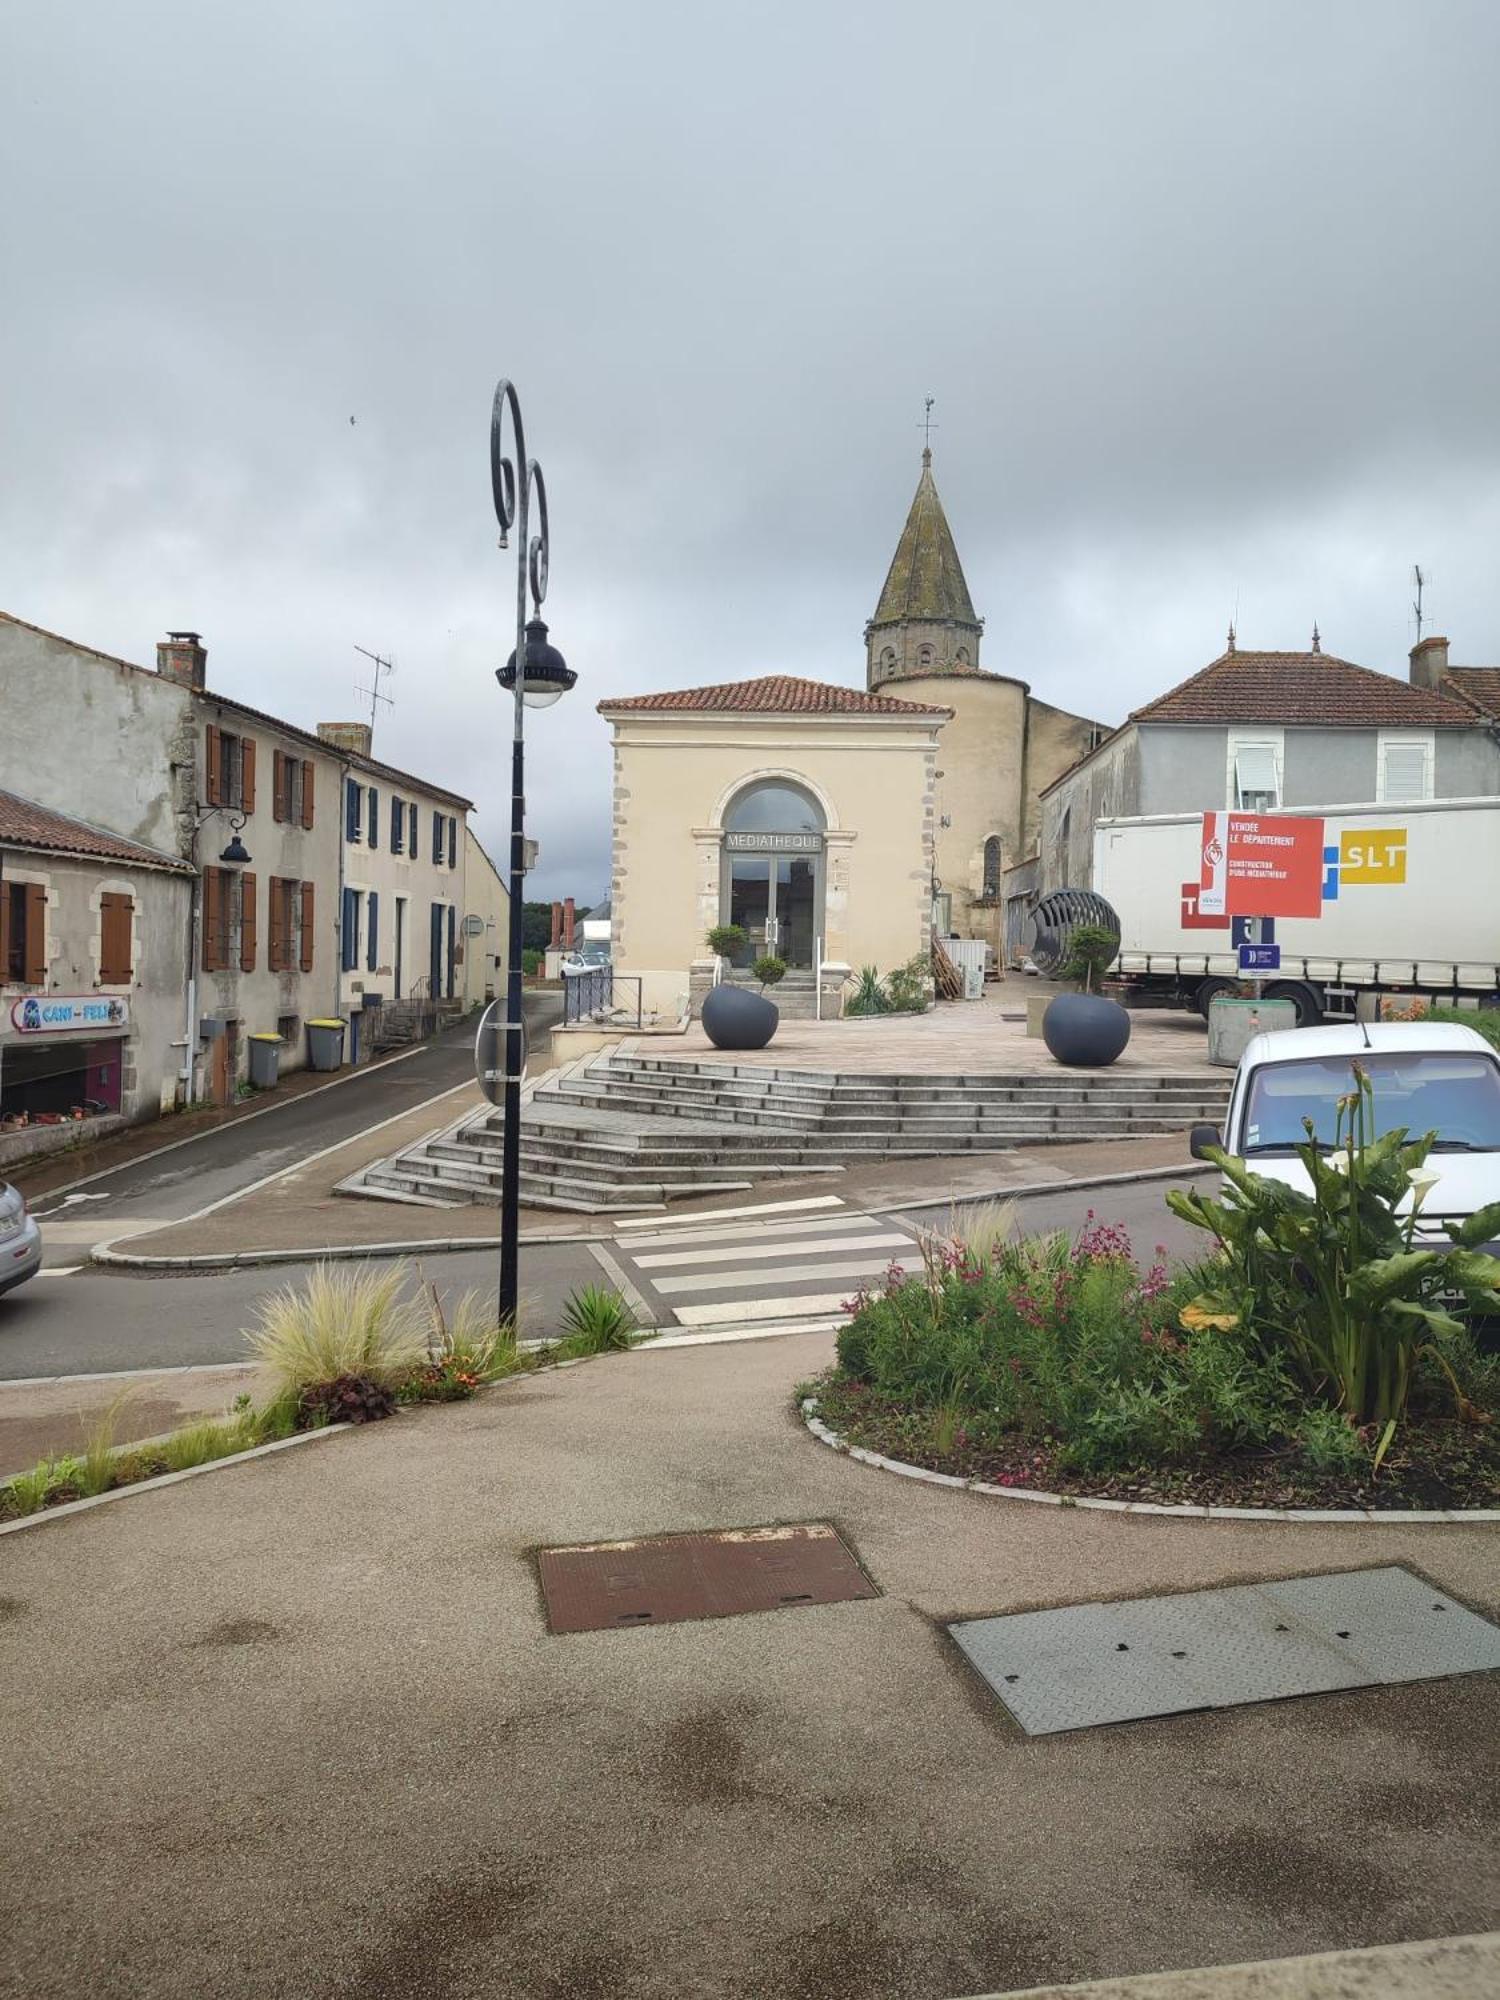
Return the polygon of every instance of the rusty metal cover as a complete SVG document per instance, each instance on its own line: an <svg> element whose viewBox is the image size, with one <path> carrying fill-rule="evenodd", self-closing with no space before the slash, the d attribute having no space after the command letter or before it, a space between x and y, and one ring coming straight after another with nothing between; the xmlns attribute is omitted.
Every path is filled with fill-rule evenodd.
<svg viewBox="0 0 1500 2000"><path fill-rule="evenodd" d="M825 1522L692 1533L543 1550L538 1560L550 1631L566 1633L668 1623L870 1598L879 1594L835 1529Z"/></svg>

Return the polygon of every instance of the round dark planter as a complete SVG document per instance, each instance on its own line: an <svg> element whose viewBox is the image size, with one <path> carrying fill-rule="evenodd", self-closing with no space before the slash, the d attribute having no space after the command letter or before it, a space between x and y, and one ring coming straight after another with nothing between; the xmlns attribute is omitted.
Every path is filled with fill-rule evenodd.
<svg viewBox="0 0 1500 2000"><path fill-rule="evenodd" d="M771 1041L779 1022L779 1010L773 1002L747 988L726 982L711 989L702 1002L700 1017L705 1033L716 1048L746 1052L763 1048Z"/></svg>
<svg viewBox="0 0 1500 2000"><path fill-rule="evenodd" d="M1115 1061L1126 1048L1132 1032L1128 1011L1113 1000L1097 995L1065 992L1051 999L1042 1020L1043 1039L1054 1058L1066 1066L1103 1067Z"/></svg>

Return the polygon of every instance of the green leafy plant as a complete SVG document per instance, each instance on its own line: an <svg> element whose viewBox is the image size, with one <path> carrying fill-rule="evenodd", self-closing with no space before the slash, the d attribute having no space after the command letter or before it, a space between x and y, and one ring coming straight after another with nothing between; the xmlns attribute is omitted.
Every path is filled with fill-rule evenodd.
<svg viewBox="0 0 1500 2000"><path fill-rule="evenodd" d="M589 1285L573 1292L564 1306L561 1324L564 1346L570 1355L583 1355L625 1350L634 1345L637 1331L634 1315L620 1294L603 1285Z"/></svg>
<svg viewBox="0 0 1500 2000"><path fill-rule="evenodd" d="M539 948L525 947L522 953L522 967L524 976L536 976L543 972L545 964L545 952Z"/></svg>
<svg viewBox="0 0 1500 2000"><path fill-rule="evenodd" d="M482 1386L514 1372L521 1363L514 1325L497 1323L494 1303L473 1290L466 1293L446 1312L436 1284L429 1284L426 1289L429 1318L426 1359L403 1381L398 1392L402 1401L447 1401L468 1398Z"/></svg>
<svg viewBox="0 0 1500 2000"><path fill-rule="evenodd" d="M1354 1088L1338 1101L1334 1150L1324 1151L1307 1120L1308 1141L1296 1150L1312 1185L1312 1195L1256 1174L1215 1148L1209 1153L1228 1181L1221 1201L1197 1190L1172 1189L1166 1199L1174 1214L1215 1236L1223 1257L1216 1281L1182 1311L1184 1328L1249 1329L1266 1352L1286 1362L1310 1394L1379 1433L1374 1462L1378 1466L1406 1409L1419 1358L1429 1357L1449 1376L1461 1414L1472 1413L1443 1345L1465 1335L1454 1305L1490 1312L1500 1310L1500 1267L1478 1247L1500 1232L1500 1202L1445 1226L1447 1245L1417 1246L1416 1232L1421 1206L1437 1176L1425 1167L1435 1133L1411 1142L1399 1127L1376 1138L1371 1081L1356 1063Z"/></svg>
<svg viewBox="0 0 1500 2000"><path fill-rule="evenodd" d="M383 1268L373 1264L317 1265L302 1286L279 1289L262 1303L258 1324L249 1336L250 1351L275 1377L279 1386L299 1391L353 1377L393 1389L422 1362L426 1349L426 1329L420 1312L406 1293L410 1267L401 1261Z"/></svg>
<svg viewBox="0 0 1500 2000"><path fill-rule="evenodd" d="M752 968L752 974L758 981L762 989L778 984L785 976L787 969L786 963L780 957L773 954L766 954L756 960Z"/></svg>
<svg viewBox="0 0 1500 2000"><path fill-rule="evenodd" d="M1500 1008L1471 1009L1446 1006L1424 1007L1409 1017L1435 1022L1465 1026L1480 1034L1496 1049L1500 1051Z"/></svg>
<svg viewBox="0 0 1500 2000"><path fill-rule="evenodd" d="M844 1005L845 1016L870 1016L890 1012L890 1003L875 965L866 965L861 970L853 993Z"/></svg>
<svg viewBox="0 0 1500 2000"><path fill-rule="evenodd" d="M886 986L891 1012L925 1012L930 1005L932 992L930 963L926 954L917 954L901 966L894 969L887 977Z"/></svg>
<svg viewBox="0 0 1500 2000"><path fill-rule="evenodd" d="M1118 953L1120 941L1115 932L1100 926L1079 924L1070 933L1058 976L1063 979L1080 982L1085 991L1091 991L1113 963Z"/></svg>
<svg viewBox="0 0 1500 2000"><path fill-rule="evenodd" d="M717 956L733 960L744 951L748 941L746 931L739 925L730 924L713 927L706 933L705 942L709 950Z"/></svg>

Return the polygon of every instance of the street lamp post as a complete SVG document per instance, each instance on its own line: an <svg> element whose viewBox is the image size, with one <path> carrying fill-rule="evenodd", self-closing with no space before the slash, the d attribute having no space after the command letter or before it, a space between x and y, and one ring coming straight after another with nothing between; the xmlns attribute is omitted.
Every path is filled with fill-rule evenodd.
<svg viewBox="0 0 1500 2000"><path fill-rule="evenodd" d="M513 725L509 889L510 901L505 1013L500 1272L498 1304L500 1324L514 1327L517 1315L521 1089L524 1068L523 1013L524 781L524 707L549 706L572 686L576 677L547 639L547 627L539 615L547 589L549 541L546 489L540 465L527 457L518 395L509 379L501 379L494 393L490 437L492 486L500 549L507 549L512 528L516 528L515 650L495 678L513 697ZM514 457L506 455L507 415L512 433ZM537 533L530 533L532 495L536 500ZM528 582L532 601L532 619L526 617Z"/></svg>

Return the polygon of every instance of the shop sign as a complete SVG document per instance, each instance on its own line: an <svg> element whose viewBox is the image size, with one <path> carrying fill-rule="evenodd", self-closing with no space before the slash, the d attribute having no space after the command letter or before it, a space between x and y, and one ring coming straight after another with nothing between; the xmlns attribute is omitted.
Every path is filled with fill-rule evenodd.
<svg viewBox="0 0 1500 2000"><path fill-rule="evenodd" d="M766 853L789 853L820 852L822 847L822 836L816 833L800 832L775 832L731 831L724 834L724 843L727 850Z"/></svg>
<svg viewBox="0 0 1500 2000"><path fill-rule="evenodd" d="M1316 917L1322 912L1324 870L1324 820L1236 813L1210 812L1203 815L1200 880L1196 914L1201 919L1217 916Z"/></svg>
<svg viewBox="0 0 1500 2000"><path fill-rule="evenodd" d="M128 1026L129 1016L128 1002L121 997L94 995L82 996L30 995L14 1001L9 1016L14 1031L22 1035L48 1035L64 1033L97 1033L121 1030Z"/></svg>

